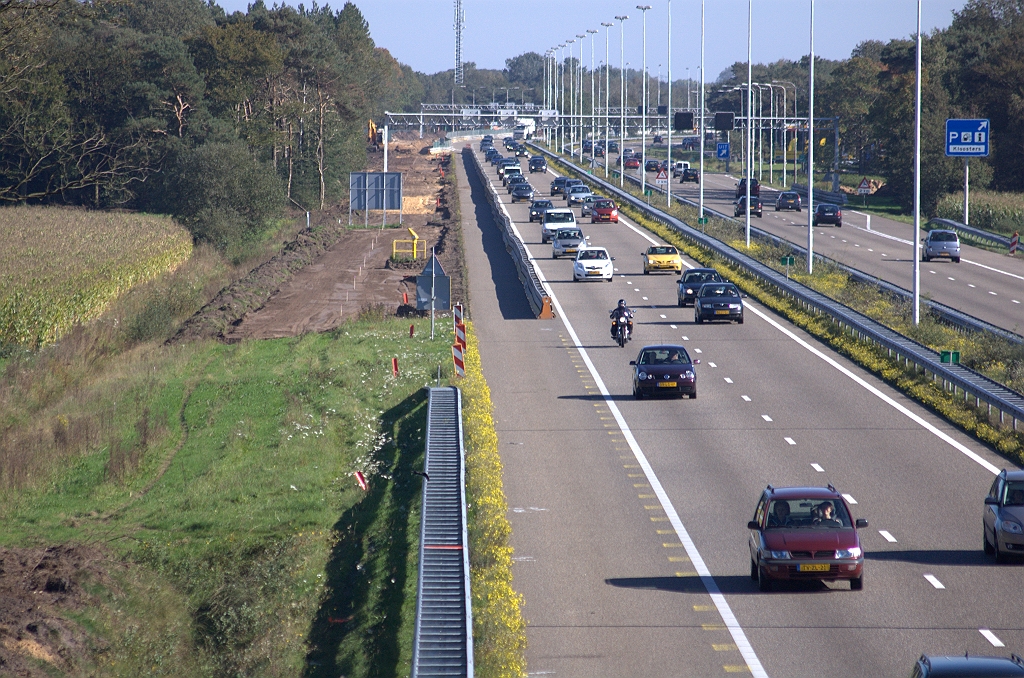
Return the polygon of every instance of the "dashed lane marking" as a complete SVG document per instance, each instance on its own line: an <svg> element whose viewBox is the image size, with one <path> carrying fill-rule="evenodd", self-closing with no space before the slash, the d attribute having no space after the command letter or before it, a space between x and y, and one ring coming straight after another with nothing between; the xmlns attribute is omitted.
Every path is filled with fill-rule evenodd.
<svg viewBox="0 0 1024 678"><path fill-rule="evenodd" d="M726 377L725 376L724 381L729 384L733 384L734 383L732 379L728 377Z"/></svg>
<svg viewBox="0 0 1024 678"><path fill-rule="evenodd" d="M771 422L773 421L771 417L770 416L766 414L762 414L762 419L767 422Z"/></svg>
<svg viewBox="0 0 1024 678"><path fill-rule="evenodd" d="M744 401L749 402L751 402L751 398L749 396L745 395L741 395L741 397Z"/></svg>
<svg viewBox="0 0 1024 678"><path fill-rule="evenodd" d="M820 473L824 473L824 468L818 464L816 463L812 463L811 465L812 467L815 471Z"/></svg>
<svg viewBox="0 0 1024 678"><path fill-rule="evenodd" d="M846 493L842 494L842 495L847 502L852 505L856 505L858 502L849 494L844 494Z"/></svg>
<svg viewBox="0 0 1024 678"><path fill-rule="evenodd" d="M790 437L785 437L784 440L790 445L796 445L796 443L794 439Z"/></svg>
<svg viewBox="0 0 1024 678"><path fill-rule="evenodd" d="M716 368L717 366L715 363L711 362L709 362L708 365L712 368Z"/></svg>
<svg viewBox="0 0 1024 678"><path fill-rule="evenodd" d="M892 534L885 530L879 530L879 534L889 543L896 543L897 541L895 537Z"/></svg>
<svg viewBox="0 0 1024 678"><path fill-rule="evenodd" d="M938 578L931 574L923 574L924 578L936 589L945 589L945 587L942 583Z"/></svg>
<svg viewBox="0 0 1024 678"><path fill-rule="evenodd" d="M994 647L1005 647L1005 645L990 629L982 628L978 630Z"/></svg>

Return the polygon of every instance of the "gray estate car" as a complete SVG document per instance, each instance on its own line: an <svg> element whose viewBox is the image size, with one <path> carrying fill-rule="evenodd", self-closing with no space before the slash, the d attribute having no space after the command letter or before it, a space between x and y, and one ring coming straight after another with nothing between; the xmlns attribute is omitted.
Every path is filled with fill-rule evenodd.
<svg viewBox="0 0 1024 678"><path fill-rule="evenodd" d="M946 258L955 263L960 263L960 242L957 234L954 230L937 229L929 232L927 237L923 239L922 252L922 260L927 262L934 258Z"/></svg>
<svg viewBox="0 0 1024 678"><path fill-rule="evenodd" d="M997 562L1004 562L1009 555L1024 556L1024 471L1010 471L1003 469L994 481L984 501L985 507L983 520L984 542L984 550L986 554L995 556Z"/></svg>

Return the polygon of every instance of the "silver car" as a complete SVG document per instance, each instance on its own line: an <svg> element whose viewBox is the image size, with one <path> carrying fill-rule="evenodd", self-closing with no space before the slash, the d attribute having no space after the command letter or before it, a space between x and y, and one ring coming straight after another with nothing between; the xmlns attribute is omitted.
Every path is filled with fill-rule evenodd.
<svg viewBox="0 0 1024 678"><path fill-rule="evenodd" d="M960 242L957 233L952 230L937 229L929 232L927 236L923 241L922 254L922 260L927 262L934 258L944 258L956 263L960 263Z"/></svg>
<svg viewBox="0 0 1024 678"><path fill-rule="evenodd" d="M587 247L587 239L579 228L562 228L557 231L552 243L552 258L556 259L561 256L570 255L575 256L578 251Z"/></svg>
<svg viewBox="0 0 1024 678"><path fill-rule="evenodd" d="M591 194L592 195L585 196L582 203L581 212L582 217L592 216L594 205L597 200L604 199L600 196Z"/></svg>
<svg viewBox="0 0 1024 678"><path fill-rule="evenodd" d="M1003 562L1011 555L1024 556L1024 471L1008 471L1004 469L995 479L985 500L985 509L983 521L984 541L984 550L986 554L995 556L997 562Z"/></svg>
<svg viewBox="0 0 1024 678"><path fill-rule="evenodd" d="M582 185L567 187L566 194L566 199L568 207L578 206L582 205L585 197L592 195L589 187Z"/></svg>

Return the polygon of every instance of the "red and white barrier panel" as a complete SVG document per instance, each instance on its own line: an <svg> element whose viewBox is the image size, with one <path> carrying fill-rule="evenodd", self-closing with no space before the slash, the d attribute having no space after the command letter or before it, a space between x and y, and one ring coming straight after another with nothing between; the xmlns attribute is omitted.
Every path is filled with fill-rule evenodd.
<svg viewBox="0 0 1024 678"><path fill-rule="evenodd" d="M1019 238L1019 233L1015 232L1011 238L1009 251L1010 255L1015 255L1018 248Z"/></svg>
<svg viewBox="0 0 1024 678"><path fill-rule="evenodd" d="M461 346L464 351L466 347L466 330L465 325L459 324L455 326L455 343Z"/></svg>
<svg viewBox="0 0 1024 678"><path fill-rule="evenodd" d="M464 325L464 313L462 304L453 304L453 317L455 326Z"/></svg>
<svg viewBox="0 0 1024 678"><path fill-rule="evenodd" d="M458 344L453 344L452 349L453 360L456 374L457 377L465 377L465 362L464 353L465 349Z"/></svg>

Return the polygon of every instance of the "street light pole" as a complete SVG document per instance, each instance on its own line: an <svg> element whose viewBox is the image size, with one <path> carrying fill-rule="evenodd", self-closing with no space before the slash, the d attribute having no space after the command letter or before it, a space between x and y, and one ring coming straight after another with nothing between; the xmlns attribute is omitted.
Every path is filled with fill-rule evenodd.
<svg viewBox="0 0 1024 678"><path fill-rule="evenodd" d="M748 54L747 101L747 116L746 131L747 143L746 176L745 233L746 248L750 248L751 208L752 156L752 129L751 125L752 105L752 0L748 0Z"/></svg>
<svg viewBox="0 0 1024 678"><path fill-rule="evenodd" d="M609 155L609 146L610 128L609 124L610 86L609 34L610 27L614 25L610 22L602 22L602 26L606 27L606 47L605 70L606 79L605 86L605 110L604 143L604 159L605 179L608 179Z"/></svg>
<svg viewBox="0 0 1024 678"><path fill-rule="evenodd" d="M700 138L700 158L699 195L699 218L704 220L704 172L705 116L705 0L701 0L701 50L700 55L700 94L699 98L700 116L699 130Z"/></svg>
<svg viewBox="0 0 1024 678"><path fill-rule="evenodd" d="M919 325L920 319L920 239L921 213L920 204L921 182L921 94L922 60L921 13L921 0L917 0L916 66L915 123L914 194L914 235L912 244L913 250L913 322L915 326Z"/></svg>
<svg viewBox="0 0 1024 678"><path fill-rule="evenodd" d="M591 35L591 117L591 126L590 124L592 147L591 155L592 163L596 159L595 150L595 146L597 137L596 126L596 118L595 77L594 48L594 36L599 32L594 29L587 29L587 33Z"/></svg>
<svg viewBox="0 0 1024 678"><path fill-rule="evenodd" d="M671 62L671 0L668 0L667 6L668 12L668 50L667 79L668 79L667 136L668 181L666 185L666 192L667 206L671 207L672 202L671 185L672 170L673 166L672 159L672 91Z"/></svg>
<svg viewBox="0 0 1024 678"><path fill-rule="evenodd" d="M642 155L640 171L641 179L641 193L646 195L646 113L648 101L647 92L648 79L647 75L646 54L646 12L651 9L651 5L637 5L637 8L643 12L643 52L642 81L641 119Z"/></svg>
<svg viewBox="0 0 1024 678"><path fill-rule="evenodd" d="M580 162L582 165L583 157L583 150L582 152L584 134L583 115L583 95L584 47L583 40L587 37L586 34L578 34L576 37L580 40L580 51L579 66L577 70L577 98L578 102L576 110L578 116L577 131L578 129Z"/></svg>
<svg viewBox="0 0 1024 678"><path fill-rule="evenodd" d="M813 121L814 113L814 0L810 0L810 32L809 87L808 122L808 145L807 149L808 171L808 229L807 252L807 274L813 274L813 179L814 125Z"/></svg>
<svg viewBox="0 0 1024 678"><path fill-rule="evenodd" d="M628 15L618 15L614 18L620 22L620 140L619 157L621 161L621 155L625 142L625 73L624 50L624 21L629 19ZM624 166L620 166L619 172L620 184L621 188L624 184ZM610 158L606 156L606 164Z"/></svg>
<svg viewBox="0 0 1024 678"><path fill-rule="evenodd" d="M797 107L798 99L797 97L798 91L796 84L788 81L781 81L773 80L773 83L777 83L782 87L784 95L783 110L783 134L782 141L784 149L784 153L783 180L783 187L786 183L787 173L787 165L788 145L785 134L788 111L786 98L788 93L785 85L791 85L794 89L794 112L795 128L794 139L797 139L796 129L798 113ZM796 147L795 141L793 146Z"/></svg>

